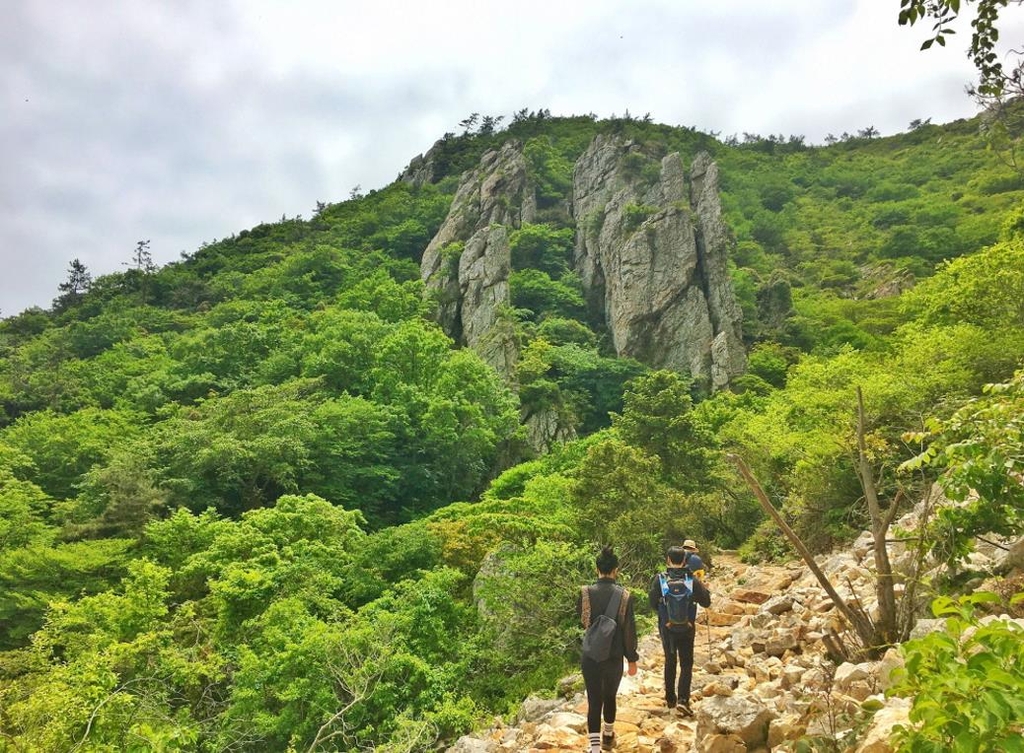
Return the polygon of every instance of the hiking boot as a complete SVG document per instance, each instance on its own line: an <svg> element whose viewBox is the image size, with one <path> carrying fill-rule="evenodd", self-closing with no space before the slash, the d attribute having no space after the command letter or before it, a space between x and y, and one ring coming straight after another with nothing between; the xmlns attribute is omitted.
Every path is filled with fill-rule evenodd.
<svg viewBox="0 0 1024 753"><path fill-rule="evenodd" d="M601 751L611 751L615 744L615 734L614 733L610 734L602 734L601 739Z"/></svg>
<svg viewBox="0 0 1024 753"><path fill-rule="evenodd" d="M679 702L675 707L677 712L682 716L688 717L692 717L694 713L688 702Z"/></svg>

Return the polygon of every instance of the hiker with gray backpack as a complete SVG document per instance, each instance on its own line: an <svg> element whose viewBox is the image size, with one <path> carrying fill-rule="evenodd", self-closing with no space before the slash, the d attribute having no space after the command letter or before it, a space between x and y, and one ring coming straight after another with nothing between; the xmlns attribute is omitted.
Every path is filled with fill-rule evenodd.
<svg viewBox="0 0 1024 753"><path fill-rule="evenodd" d="M702 580L704 565L696 550L696 543L688 538L683 545L670 547L666 554L666 570L653 576L648 594L650 607L658 613L658 626L665 658L664 675L666 703L670 709L674 707L683 716L692 716L690 697L696 628L697 606L710 607L710 594ZM676 683L677 663L679 671L678 684Z"/></svg>
<svg viewBox="0 0 1024 753"><path fill-rule="evenodd" d="M611 750L615 746L614 725L616 715L616 696L623 672L623 659L628 663L628 673L631 677L637 673L637 637L634 614L634 599L628 590L616 584L619 562L611 547L606 545L596 557L598 579L594 584L582 586L577 599L577 612L585 631L583 638L581 664L588 704L587 721L589 753Z"/></svg>

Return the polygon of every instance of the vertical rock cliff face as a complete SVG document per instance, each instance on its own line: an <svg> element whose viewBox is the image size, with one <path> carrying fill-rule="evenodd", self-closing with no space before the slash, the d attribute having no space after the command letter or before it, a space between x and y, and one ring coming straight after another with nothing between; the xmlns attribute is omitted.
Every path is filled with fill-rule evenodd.
<svg viewBox="0 0 1024 753"><path fill-rule="evenodd" d="M741 313L731 290L727 270L728 231L721 219L717 167L705 153L695 158L688 177L678 153L654 161L638 145L612 137L598 136L575 165L571 208L577 225L574 264L595 319L606 326L618 355L632 357L657 368L666 368L689 374L702 386L720 390L746 369L740 329ZM512 141L482 157L479 167L464 174L448 216L423 254L420 271L429 295L437 301L437 318L450 337L475 350L513 385L518 355L514 324L501 316L510 301L511 254L509 232L536 219L535 192L520 143ZM534 447L543 448L556 440L572 437L572 431L554 414L525 417Z"/></svg>
<svg viewBox="0 0 1024 753"><path fill-rule="evenodd" d="M511 267L507 228L517 228L535 218L536 208L533 189L528 180L525 160L520 143L510 140L499 150L485 153L478 168L465 174L454 198L449 214L425 251L421 261L421 274L428 292L438 300L438 319L445 331L456 340L476 349L500 372L508 377L514 370L515 353L511 343L495 342L492 330L497 320L500 306L509 301L508 279Z"/></svg>
<svg viewBox="0 0 1024 753"><path fill-rule="evenodd" d="M638 145L599 135L579 159L574 170L573 215L577 224L575 263L591 307L602 313L618 355L633 357L652 366L690 373L698 383L718 390L746 369L740 329L741 314L731 290L726 267L727 231L723 223L718 195L717 168L707 155L699 155L693 162L689 183L680 156L673 152L658 163L643 154Z"/></svg>
<svg viewBox="0 0 1024 753"><path fill-rule="evenodd" d="M438 301L437 317L445 331L458 342L472 348L510 384L516 384L516 366L519 354L514 323L501 318L501 311L510 304L511 253L508 232L536 219L535 189L529 179L521 144L510 140L500 150L485 153L478 168L463 175L448 216L424 253L421 263L421 275L429 294ZM575 438L575 431L554 409L523 414L529 444L537 451L544 451L555 442Z"/></svg>
<svg viewBox="0 0 1024 753"><path fill-rule="evenodd" d="M707 153L700 153L691 164L690 200L696 220L696 242L699 258L703 259L704 288L714 336L712 343L711 376L712 386L716 389L727 384L733 378L745 372L747 365L741 330L742 312L732 290L727 264L727 252L730 239L729 232L721 217L721 205L719 191L718 168Z"/></svg>

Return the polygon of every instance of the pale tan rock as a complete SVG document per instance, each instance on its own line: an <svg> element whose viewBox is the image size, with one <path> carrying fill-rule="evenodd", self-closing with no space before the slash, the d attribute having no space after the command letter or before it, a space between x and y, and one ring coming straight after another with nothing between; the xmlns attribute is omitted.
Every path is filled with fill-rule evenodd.
<svg viewBox="0 0 1024 753"><path fill-rule="evenodd" d="M721 681L716 681L703 686L701 693L703 697L718 696L728 697L733 695L733 689Z"/></svg>
<svg viewBox="0 0 1024 753"><path fill-rule="evenodd" d="M769 656L776 657L780 657L788 650L795 648L798 644L796 634L791 631L777 631L771 638L766 641L764 650Z"/></svg>
<svg viewBox="0 0 1024 753"><path fill-rule="evenodd" d="M695 749L701 753L745 753L748 749L741 738L737 735L733 734L712 734L702 738Z"/></svg>
<svg viewBox="0 0 1024 753"><path fill-rule="evenodd" d="M780 679L781 685L785 690L796 686L800 683L801 679L807 670L803 667L799 666L789 666L784 670Z"/></svg>
<svg viewBox="0 0 1024 753"><path fill-rule="evenodd" d="M748 697L737 696L729 697L721 697L715 696L704 700L697 710L697 726L696 733L698 740L713 734L736 734L748 748L766 745L769 723L777 714L763 704Z"/></svg>
<svg viewBox="0 0 1024 753"><path fill-rule="evenodd" d="M617 710L616 721L617 729L620 724L638 728L649 714L632 706L628 706Z"/></svg>
<svg viewBox="0 0 1024 753"><path fill-rule="evenodd" d="M844 692L851 697L861 702L865 700L876 691L877 685L876 681L860 680L850 683Z"/></svg>
<svg viewBox="0 0 1024 753"><path fill-rule="evenodd" d="M586 717L581 714L565 711L557 711L545 717L544 722L550 726L556 728L562 727L571 729L578 733L586 733Z"/></svg>
<svg viewBox="0 0 1024 753"><path fill-rule="evenodd" d="M806 725L801 722L801 716L797 714L787 713L772 721L769 726L768 745L773 751L785 742L795 740L806 734Z"/></svg>
<svg viewBox="0 0 1024 753"><path fill-rule="evenodd" d="M564 749L578 749L579 745L587 746L587 735L578 733L568 728L553 728L548 725L539 725L532 747L541 750Z"/></svg>
<svg viewBox="0 0 1024 753"><path fill-rule="evenodd" d="M881 690L887 690L894 684L893 671L898 668L902 669L904 666L904 661L901 652L896 648L890 648L879 662L877 671L878 685Z"/></svg>
<svg viewBox="0 0 1024 753"><path fill-rule="evenodd" d="M889 700L889 705L879 710L874 716L869 727L855 753L892 753L894 748L889 741L893 734L893 728L897 725L909 725L908 715L910 706L909 699L894 698Z"/></svg>
<svg viewBox="0 0 1024 753"><path fill-rule="evenodd" d="M737 624L740 620L742 616L741 614L730 613L715 611L708 612L708 620L712 626L729 626Z"/></svg>
<svg viewBox="0 0 1024 753"><path fill-rule="evenodd" d="M856 682L865 682L874 676L878 668L878 662L867 662L855 664L846 662L836 668L834 676L835 687L839 690L844 692Z"/></svg>

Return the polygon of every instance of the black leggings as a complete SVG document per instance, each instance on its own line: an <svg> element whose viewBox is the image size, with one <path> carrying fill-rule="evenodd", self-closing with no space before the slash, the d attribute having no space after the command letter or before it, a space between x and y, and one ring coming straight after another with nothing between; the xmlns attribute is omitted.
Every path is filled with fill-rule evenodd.
<svg viewBox="0 0 1024 753"><path fill-rule="evenodd" d="M662 628L661 635L665 656L664 673L666 700L673 704L678 701L688 703L690 695L694 654L695 629L683 634L676 634ZM678 686L674 688L676 677L677 661L680 670Z"/></svg>
<svg viewBox="0 0 1024 753"><path fill-rule="evenodd" d="M614 723L616 715L616 696L623 673L623 658L620 656L598 663L585 658L581 660L581 668L585 684L588 704L587 723L588 733L598 733L601 729L602 709L605 722Z"/></svg>

